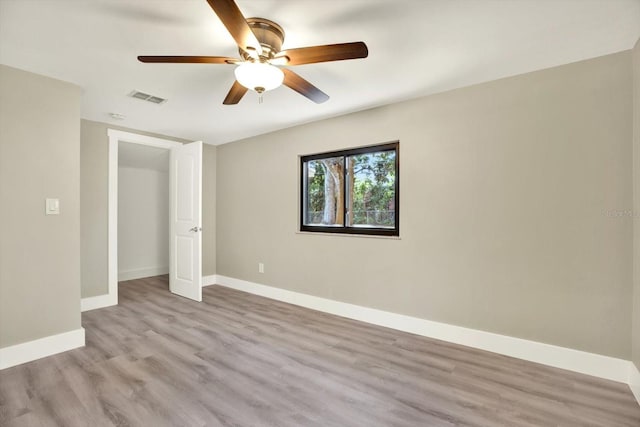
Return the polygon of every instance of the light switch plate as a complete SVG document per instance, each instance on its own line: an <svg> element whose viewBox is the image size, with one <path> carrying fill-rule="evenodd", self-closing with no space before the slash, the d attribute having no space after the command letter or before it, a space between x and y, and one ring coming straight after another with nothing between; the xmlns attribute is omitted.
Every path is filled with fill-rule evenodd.
<svg viewBox="0 0 640 427"><path fill-rule="evenodd" d="M59 203L59 199L51 198L47 198L46 201L46 207L45 211L46 215L59 215L60 211Z"/></svg>

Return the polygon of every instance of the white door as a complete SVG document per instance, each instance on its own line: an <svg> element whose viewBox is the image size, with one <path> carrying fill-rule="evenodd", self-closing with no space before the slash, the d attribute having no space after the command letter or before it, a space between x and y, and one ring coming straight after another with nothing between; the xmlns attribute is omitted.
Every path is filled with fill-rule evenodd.
<svg viewBox="0 0 640 427"><path fill-rule="evenodd" d="M201 284L202 280L201 267L202 261L201 257L202 235L201 223L202 212L201 208L202 158L202 142L195 142L176 147L171 149L170 172L170 216L171 226L170 249L170 277L169 286L172 293L198 301L202 300Z"/></svg>

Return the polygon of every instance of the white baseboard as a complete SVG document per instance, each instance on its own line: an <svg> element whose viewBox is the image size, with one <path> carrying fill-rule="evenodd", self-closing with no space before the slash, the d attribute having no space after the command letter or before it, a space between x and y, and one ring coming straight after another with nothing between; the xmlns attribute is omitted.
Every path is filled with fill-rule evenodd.
<svg viewBox="0 0 640 427"><path fill-rule="evenodd" d="M546 365L625 383L629 383L629 361L567 348L497 334L398 314L322 298L224 276L216 275L217 284L239 290L328 313L394 329L501 354Z"/></svg>
<svg viewBox="0 0 640 427"><path fill-rule="evenodd" d="M71 331L3 348L0 348L0 369L4 369L73 349L85 346L85 332L84 327Z"/></svg>
<svg viewBox="0 0 640 427"><path fill-rule="evenodd" d="M634 363L630 363L629 372L629 376L628 383L631 390L640 405L640 370Z"/></svg>
<svg viewBox="0 0 640 427"><path fill-rule="evenodd" d="M202 287L204 287L214 285L217 283L217 275L211 275L207 276L203 276L202 281Z"/></svg>
<svg viewBox="0 0 640 427"><path fill-rule="evenodd" d="M81 299L81 312L117 305L117 295L106 294L97 296L84 298Z"/></svg>
<svg viewBox="0 0 640 427"><path fill-rule="evenodd" d="M138 269L122 271L118 271L118 281L124 281L137 279L156 276L169 274L169 267L167 266L165 267L153 267Z"/></svg>

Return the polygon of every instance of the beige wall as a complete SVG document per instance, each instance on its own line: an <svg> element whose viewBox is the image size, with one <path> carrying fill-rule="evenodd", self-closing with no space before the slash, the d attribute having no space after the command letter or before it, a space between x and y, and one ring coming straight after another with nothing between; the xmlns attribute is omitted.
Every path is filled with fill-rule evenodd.
<svg viewBox="0 0 640 427"><path fill-rule="evenodd" d="M107 278L108 196L108 139L107 132L109 128L184 142L185 140L112 125L105 123L81 120L81 243L82 247L81 272L82 298L106 294L108 290ZM215 274L215 249L210 253L215 244L215 229L205 228L207 223L215 222L215 201L204 200L203 208L203 274ZM203 166L203 175L211 176L211 170L215 171L215 147L205 147ZM212 193L210 183L204 183L203 195Z"/></svg>
<svg viewBox="0 0 640 427"><path fill-rule="evenodd" d="M218 147L217 274L228 276L369 307L627 359L631 358L632 219L618 213L632 210L631 53L627 52L536 72L292 128ZM391 141L401 140L401 240L298 234L298 155ZM265 274L258 274L257 262L265 262Z"/></svg>
<svg viewBox="0 0 640 427"><path fill-rule="evenodd" d="M81 158L80 162L81 178L80 188L81 194L81 279L82 298L106 294L108 289L107 279L108 275L107 255L108 195L108 149L107 124L81 120Z"/></svg>
<svg viewBox="0 0 640 427"><path fill-rule="evenodd" d="M634 273L633 323L632 334L633 361L640 371L640 39L632 50L633 66L633 156L634 161L633 170L634 202L633 216L634 226L634 251L633 255Z"/></svg>
<svg viewBox="0 0 640 427"><path fill-rule="evenodd" d="M80 232L79 227L80 205L79 194L80 88L71 84L0 65L0 211L0 348L80 328ZM60 198L60 215L45 216L45 198Z"/></svg>

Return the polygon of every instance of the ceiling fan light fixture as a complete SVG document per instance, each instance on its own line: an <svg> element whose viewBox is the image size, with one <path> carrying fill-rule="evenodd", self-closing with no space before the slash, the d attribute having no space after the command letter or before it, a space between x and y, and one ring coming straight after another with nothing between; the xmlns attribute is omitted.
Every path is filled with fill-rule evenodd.
<svg viewBox="0 0 640 427"><path fill-rule="evenodd" d="M248 89L253 90L260 93L266 91L272 90L282 85L284 78L284 74L281 69L268 63L252 62L243 62L234 71L236 79L240 84Z"/></svg>

